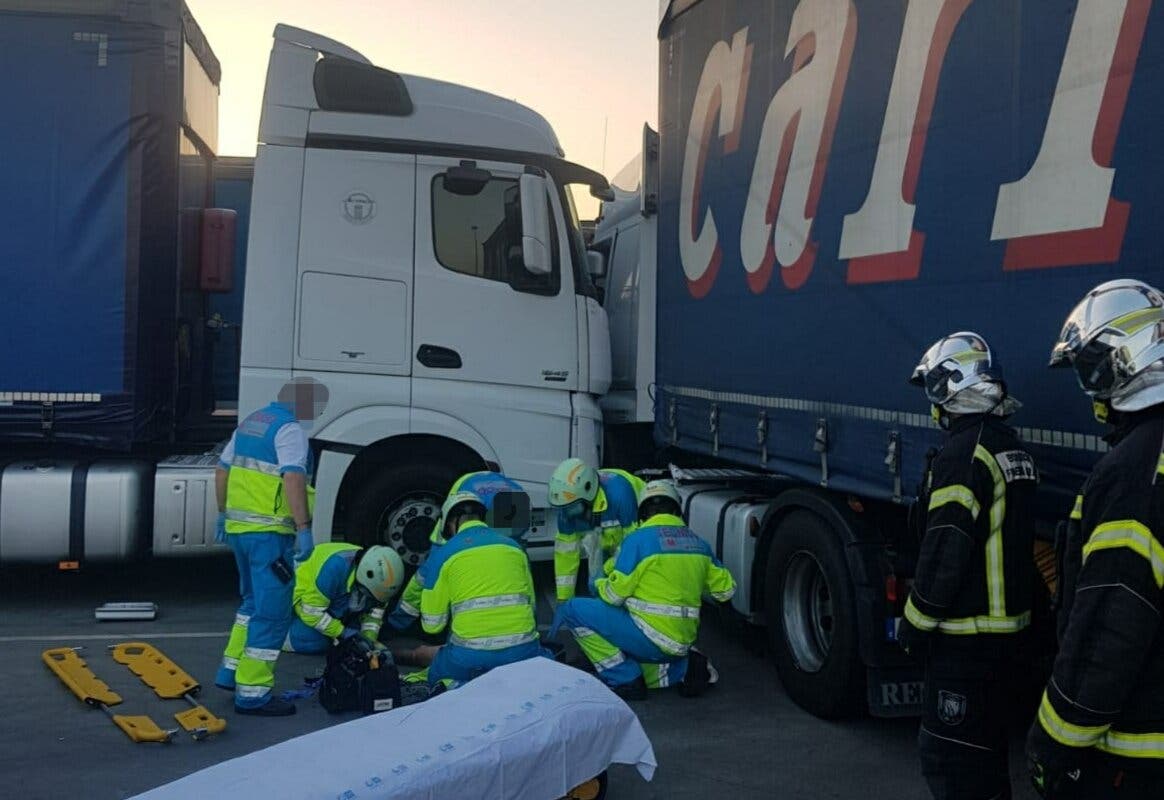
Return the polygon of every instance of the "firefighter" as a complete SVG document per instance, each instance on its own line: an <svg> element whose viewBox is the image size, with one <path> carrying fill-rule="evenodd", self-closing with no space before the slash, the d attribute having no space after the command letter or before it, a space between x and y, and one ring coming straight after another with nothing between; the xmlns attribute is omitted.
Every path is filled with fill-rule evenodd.
<svg viewBox="0 0 1164 800"><path fill-rule="evenodd" d="M263 716L285 716L295 713L295 705L273 695L276 661L292 621L293 567L289 560L299 563L307 559L314 547L311 519L315 493L311 487L312 460L305 426L321 414L327 398L326 388L309 378L293 380L282 386L277 401L251 414L241 422L221 455L216 474L216 494L220 511L217 538L230 544L239 571L241 600L215 681L217 686L234 692L236 713Z"/></svg>
<svg viewBox="0 0 1164 800"><path fill-rule="evenodd" d="M516 537L528 527L528 499L521 485L499 472L479 471L466 474L457 479L451 487L449 494L465 491L475 494L483 503L489 516L494 516L495 502L500 497L510 498L504 509L497 508L497 516L505 516L505 519L492 519L489 526L498 529L509 529ZM410 627L420 615L419 607L421 591L420 574L418 570L409 580L396 607L387 620L390 627L401 632ZM445 526L439 515L435 521L430 537L431 545L428 557L439 547L447 542L444 533ZM515 498L524 498L524 504L511 502ZM517 507L523 505L525 510Z"/></svg>
<svg viewBox="0 0 1164 800"><path fill-rule="evenodd" d="M422 589L420 598L421 626L426 633L435 634L449 628L448 641L437 650L428 671L429 686L462 684L498 666L548 654L540 645L535 622L536 596L529 562L523 547L506 533L486 526L487 507L476 493L463 491L451 493L442 507L443 535L448 541L430 554L420 571Z"/></svg>
<svg viewBox="0 0 1164 800"><path fill-rule="evenodd" d="M1061 578L1060 647L1026 746L1035 788L1046 798L1164 798L1164 597L1164 294L1140 281L1116 280L1097 286L1076 306L1067 319L1051 357L1052 367L1072 367L1083 390L1091 397L1097 418L1114 427L1107 439L1110 449L1093 468L1071 513Z"/></svg>
<svg viewBox="0 0 1164 800"><path fill-rule="evenodd" d="M945 443L932 460L920 502L926 510L926 524L913 585L897 635L902 648L925 666L925 696L918 741L922 772L934 798L976 800L1011 797L1007 725L1011 694L1011 672L1021 653L1030 623L1033 594L1033 501L1038 481L1036 465L1004 420L1020 406L1008 393L996 358L983 338L968 331L943 337L925 352L909 382L924 389L934 416L945 433Z"/></svg>
<svg viewBox="0 0 1164 800"><path fill-rule="evenodd" d="M655 480L644 487L638 510L639 527L622 541L608 576L596 580L597 598L573 598L559 605L547 638L553 640L561 626L568 627L600 678L625 700L641 700L647 696L647 689L677 686L683 696L698 696L719 677L704 654L692 646L697 636L701 603L704 592L721 603L731 599L737 585L729 572L718 561L707 544L686 527L681 515L681 500L672 482Z"/></svg>
<svg viewBox="0 0 1164 800"><path fill-rule="evenodd" d="M399 554L389 547L378 545L366 548L344 542L329 542L316 546L310 557L297 567L292 606L296 615L283 646L283 651L301 653L323 653L335 641L361 636L373 647L377 644L386 604L393 598L403 582L404 566ZM344 622L358 619L359 628Z"/></svg>
<svg viewBox="0 0 1164 800"><path fill-rule="evenodd" d="M557 530L554 547L554 566L557 601L562 602L575 596L582 549L589 548L592 564L590 579L592 583L601 575L603 562L611 556L625 537L637 527L638 497L644 486L643 480L622 470L610 469L596 470L580 459L571 458L562 462L553 472L549 486L549 504L557 510Z"/></svg>

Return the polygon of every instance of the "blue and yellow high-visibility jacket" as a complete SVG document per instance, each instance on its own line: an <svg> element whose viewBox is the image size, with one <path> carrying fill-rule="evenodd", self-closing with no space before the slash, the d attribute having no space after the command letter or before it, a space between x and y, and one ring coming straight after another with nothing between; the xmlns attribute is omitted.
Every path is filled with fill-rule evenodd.
<svg viewBox="0 0 1164 800"><path fill-rule="evenodd" d="M297 616L303 623L329 638L337 638L344 628L343 619L348 609L349 597L354 581L356 560L363 549L357 545L339 542L317 544L307 560L297 566L293 594L293 607ZM361 634L373 643L377 640L384 614L384 606L375 605L363 614L361 620Z"/></svg>
<svg viewBox="0 0 1164 800"><path fill-rule="evenodd" d="M450 490L449 495L462 490L472 492L480 498L488 511L492 509L494 499L500 492L523 492L521 485L501 473L485 471L464 474L455 481ZM390 625L397 630L404 630L420 615L421 575L418 570L408 581L395 609L389 619ZM447 542L442 533L443 520L438 516L430 537L432 548L427 557L431 558L436 549Z"/></svg>
<svg viewBox="0 0 1164 800"><path fill-rule="evenodd" d="M562 602L575 596L577 576L581 560L581 544L583 536L595 530L600 533L600 543L604 556L612 554L627 535L637 528L638 497L645 484L640 478L622 470L614 469L598 470L600 486L594 502L590 517L568 522L560 514L554 547L554 565L557 599Z"/></svg>
<svg viewBox="0 0 1164 800"><path fill-rule="evenodd" d="M496 650L536 641L538 637L535 621L536 597L528 559L522 547L509 536L496 532L480 522L470 522L461 526L456 536L430 554L420 571L422 588L420 606L422 628L429 633L437 633L450 626L449 644L479 650Z"/></svg>
<svg viewBox="0 0 1164 800"><path fill-rule="evenodd" d="M306 466L280 464L276 446L276 437L285 426L298 424L290 405L273 403L248 415L238 427L232 439L233 452L229 462L221 465L229 469L227 488L225 529L227 533L269 532L294 534L296 529L290 506L284 496L282 476L287 471L305 472L308 477L308 512L313 513L314 491L310 485L312 466L309 452Z"/></svg>
<svg viewBox="0 0 1164 800"><path fill-rule="evenodd" d="M609 576L595 581L599 596L612 605L625 607L641 632L664 652L677 657L685 655L696 639L702 598L705 593L717 601L727 601L735 594L736 584L731 574L715 557L709 545L693 533L678 516L662 514L651 517L623 541L614 560L614 566Z"/></svg>

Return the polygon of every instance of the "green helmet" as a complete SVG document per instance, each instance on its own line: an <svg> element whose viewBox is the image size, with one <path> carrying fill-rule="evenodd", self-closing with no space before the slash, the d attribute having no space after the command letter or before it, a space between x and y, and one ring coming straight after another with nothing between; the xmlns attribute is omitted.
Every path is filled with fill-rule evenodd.
<svg viewBox="0 0 1164 800"><path fill-rule="evenodd" d="M405 569L400 555L390 547L378 545L367 548L357 564L355 578L356 582L370 593L378 603L385 604L396 594L403 582Z"/></svg>
<svg viewBox="0 0 1164 800"><path fill-rule="evenodd" d="M678 516L682 515L682 500L674 483L669 480L655 480L646 484L639 497L638 506L640 520L644 520L657 514L669 513Z"/></svg>
<svg viewBox="0 0 1164 800"><path fill-rule="evenodd" d="M468 491L458 491L449 494L442 506L440 523L442 528L455 518L462 505L474 504L483 519L486 513L486 506L476 493Z"/></svg>
<svg viewBox="0 0 1164 800"><path fill-rule="evenodd" d="M591 504L595 500L599 487L599 479L597 471L578 458L571 458L564 461L554 470L549 483L549 504L554 507L564 507L581 500Z"/></svg>

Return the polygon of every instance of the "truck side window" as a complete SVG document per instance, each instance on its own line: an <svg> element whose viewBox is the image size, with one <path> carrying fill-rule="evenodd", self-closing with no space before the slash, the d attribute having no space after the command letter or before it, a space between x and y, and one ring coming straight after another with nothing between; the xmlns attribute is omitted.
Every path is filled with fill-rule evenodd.
<svg viewBox="0 0 1164 800"><path fill-rule="evenodd" d="M557 295L560 288L560 259L556 224L551 226L553 262L550 275L532 275L525 269L522 256L520 192L517 179L492 178L474 195L453 194L443 186L442 175L437 175L431 183L434 245L436 258L441 265L458 273L506 283L517 291L548 296Z"/></svg>

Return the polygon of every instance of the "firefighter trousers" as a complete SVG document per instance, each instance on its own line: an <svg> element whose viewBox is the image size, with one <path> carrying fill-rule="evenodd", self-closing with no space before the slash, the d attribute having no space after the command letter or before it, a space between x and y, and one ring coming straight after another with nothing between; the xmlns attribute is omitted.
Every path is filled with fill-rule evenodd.
<svg viewBox="0 0 1164 800"><path fill-rule="evenodd" d="M935 800L1011 800L1008 756L1008 722L1012 693L1008 686L1009 677L1005 661L1000 659L975 661L962 654L931 657L926 664L923 714L918 739L922 773Z"/></svg>

